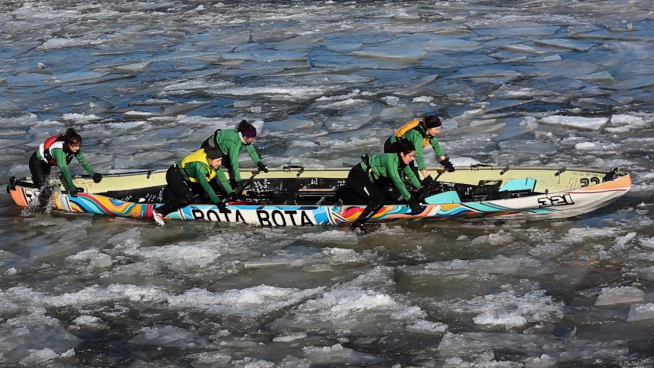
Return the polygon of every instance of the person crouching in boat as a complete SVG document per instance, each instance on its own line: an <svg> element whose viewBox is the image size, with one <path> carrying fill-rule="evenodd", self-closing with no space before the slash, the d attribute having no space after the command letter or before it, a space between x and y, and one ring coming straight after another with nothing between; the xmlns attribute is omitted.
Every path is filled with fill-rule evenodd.
<svg viewBox="0 0 654 368"><path fill-rule="evenodd" d="M260 171L268 173L268 167L260 159L252 143L255 141L257 133L256 128L245 120L241 120L236 129L227 129L225 130L217 129L212 136L208 138L202 143L201 148L212 147L219 147L223 155L223 166L228 169L232 186L236 186L241 179L239 168L238 157L241 151L244 147L251 158L257 166Z"/></svg>
<svg viewBox="0 0 654 368"><path fill-rule="evenodd" d="M422 191L420 182L409 165L415 156L415 149L411 143L406 140L401 139L389 148L395 153L376 154L370 157L366 155L362 156L362 162L354 166L348 174L347 183L354 189L358 196L365 200L368 204L360 215L351 225L352 230L358 233L363 232L363 227L366 221L370 219L387 202L382 190L390 182L397 188L410 207L412 216L420 213L422 209L418 199L411 196L400 175L401 170L414 186Z"/></svg>
<svg viewBox="0 0 654 368"><path fill-rule="evenodd" d="M394 135L388 138L384 146L384 152L389 152L393 144L400 138L408 139L413 145L415 149L415 158L418 168L423 178L423 184L429 185L434 181L426 168L424 160L423 148L430 144L440 159L440 164L449 172L454 172L455 168L445 154L436 137L440 132L442 122L436 115L426 115L420 120L414 120L407 123L396 131Z"/></svg>
<svg viewBox="0 0 654 368"><path fill-rule="evenodd" d="M68 166L74 157L91 177L95 183L99 183L102 179L102 175L94 172L94 170L84 157L81 151L82 137L72 128L70 128L62 135L53 136L46 139L33 154L29 161L29 167L32 177L32 181L37 187L42 188L39 198L39 211L44 210L52 193L52 189L45 185L51 172L52 166L57 166L61 172L63 185L70 195L75 196L84 190L74 185Z"/></svg>
<svg viewBox="0 0 654 368"><path fill-rule="evenodd" d="M163 226L164 222L163 218L169 214L193 203L201 203L206 197L217 206L221 212L228 212L225 204L216 193L214 186L225 193L229 202L236 199L237 193L233 191L221 167L223 154L219 148L209 147L199 150L178 161L169 168L166 175L167 186L164 192L165 203L153 210L153 219L158 225Z"/></svg>

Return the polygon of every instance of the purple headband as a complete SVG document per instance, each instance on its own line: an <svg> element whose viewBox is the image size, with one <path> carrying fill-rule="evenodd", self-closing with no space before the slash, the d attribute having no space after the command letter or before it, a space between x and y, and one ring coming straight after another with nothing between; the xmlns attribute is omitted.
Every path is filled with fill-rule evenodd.
<svg viewBox="0 0 654 368"><path fill-rule="evenodd" d="M244 138L255 138L256 136L256 130L245 130L247 131L242 131L241 133Z"/></svg>

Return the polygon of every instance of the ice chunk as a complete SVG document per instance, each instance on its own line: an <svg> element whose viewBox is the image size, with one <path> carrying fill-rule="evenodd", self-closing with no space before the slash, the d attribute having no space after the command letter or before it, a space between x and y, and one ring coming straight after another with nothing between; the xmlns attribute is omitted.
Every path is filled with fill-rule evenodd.
<svg viewBox="0 0 654 368"><path fill-rule="evenodd" d="M323 41L323 37L319 35L303 35L284 41L278 42L272 45L275 49L284 49L305 48L312 44L320 43Z"/></svg>
<svg viewBox="0 0 654 368"><path fill-rule="evenodd" d="M383 47L366 47L360 50L351 52L352 55L372 58L376 58L395 59L415 61L419 60L427 56L427 52L421 50L394 48Z"/></svg>
<svg viewBox="0 0 654 368"><path fill-rule="evenodd" d="M539 357L535 357L526 359L524 363L525 364L525 368L543 368L550 367L556 364L556 360L546 354L543 354Z"/></svg>
<svg viewBox="0 0 654 368"><path fill-rule="evenodd" d="M0 139L0 149L6 148L19 145L25 143L18 140L8 139Z"/></svg>
<svg viewBox="0 0 654 368"><path fill-rule="evenodd" d="M650 267L645 268L638 270L637 275L641 278L650 281L654 281L654 265Z"/></svg>
<svg viewBox="0 0 654 368"><path fill-rule="evenodd" d="M405 331L410 332L426 334L441 335L448 331L448 326L440 322L434 322L423 320L419 320L414 323L406 326Z"/></svg>
<svg viewBox="0 0 654 368"><path fill-rule="evenodd" d="M90 267L100 269L108 267L112 264L112 258L108 255L100 252L96 249L89 249L78 253L75 255L65 258L70 261L77 262L89 262Z"/></svg>
<svg viewBox="0 0 654 368"><path fill-rule="evenodd" d="M610 73L606 72L597 72L599 73L594 73L577 77L576 78L580 80L589 81L613 81L613 77Z"/></svg>
<svg viewBox="0 0 654 368"><path fill-rule="evenodd" d="M97 285L90 286L76 292L61 294L63 295L52 296L47 300L47 304L58 307L69 306L84 305L98 303L115 302L123 300L127 300L136 303L140 302L147 303L161 302L167 298L167 293L156 288L134 286L129 284L111 284L105 288Z"/></svg>
<svg viewBox="0 0 654 368"><path fill-rule="evenodd" d="M543 73L547 73L551 76L572 77L576 77L590 74L594 72L598 69L598 65L586 61L574 60L562 60L560 61L555 61L547 63L541 63L535 64L538 70Z"/></svg>
<svg viewBox="0 0 654 368"><path fill-rule="evenodd" d="M578 116L568 116L552 115L540 119L540 122L545 124L556 125L594 130L598 130L608 123L608 118L589 118Z"/></svg>
<svg viewBox="0 0 654 368"><path fill-rule="evenodd" d="M388 105L391 106L395 106L397 105L399 101L399 97L393 96L386 96L381 99Z"/></svg>
<svg viewBox="0 0 654 368"><path fill-rule="evenodd" d="M137 73L141 73L145 71L150 65L152 61L148 61L144 62L136 63L124 65L114 66L110 68L112 73L126 73L130 74Z"/></svg>
<svg viewBox="0 0 654 368"><path fill-rule="evenodd" d="M578 339L561 339L553 336L492 333L473 332L456 334L447 333L437 348L442 357L451 357L476 354L501 349L509 349L533 356L542 356L542 354L559 357L564 360L571 360L576 358L601 357L620 357L629 351L627 341L598 341Z"/></svg>
<svg viewBox="0 0 654 368"><path fill-rule="evenodd" d="M162 327L146 327L142 328L139 334L128 341L130 344L175 347L192 347L194 342L199 338L198 334L175 326L166 325Z"/></svg>
<svg viewBox="0 0 654 368"><path fill-rule="evenodd" d="M493 259L467 260L459 260L431 263L425 266L425 271L446 271L446 273L466 273L471 272L495 274L515 274L519 269L521 265L521 261L508 258L501 255L499 255Z"/></svg>
<svg viewBox="0 0 654 368"><path fill-rule="evenodd" d="M107 243L114 246L119 247L136 248L140 246L141 242L141 233L139 228L133 228L129 230L115 235L108 240Z"/></svg>
<svg viewBox="0 0 654 368"><path fill-rule="evenodd" d="M290 117L287 119L282 121L266 122L266 129L270 131L293 131L297 129L301 129L308 128L314 126L314 122L312 120L299 118L300 117Z"/></svg>
<svg viewBox="0 0 654 368"><path fill-rule="evenodd" d="M495 37L499 36L503 37L520 36L518 37L535 36L545 36L554 34L561 28L558 26L544 26L537 23L533 23L528 26L518 25L509 23L505 23L497 27L477 28L472 23L471 25L477 35L487 35Z"/></svg>
<svg viewBox="0 0 654 368"><path fill-rule="evenodd" d="M74 319L73 322L74 324L82 326L90 326L94 327L100 325L102 321L100 318L95 317L86 315L82 315Z"/></svg>
<svg viewBox="0 0 654 368"><path fill-rule="evenodd" d="M349 111L344 116L330 117L325 123L325 125L330 132L340 132L360 129L374 119L371 105L363 108Z"/></svg>
<svg viewBox="0 0 654 368"><path fill-rule="evenodd" d="M0 352L3 356L5 362L20 362L25 365L34 365L47 361L67 352L81 341L76 337L62 328L58 320L46 316L40 312L11 318L5 321L0 328L0 336L5 336L0 341Z"/></svg>
<svg viewBox="0 0 654 368"><path fill-rule="evenodd" d="M654 319L654 304L650 303L640 305L631 305L628 317L627 321L631 322Z"/></svg>
<svg viewBox="0 0 654 368"><path fill-rule="evenodd" d="M615 88L619 90L629 90L650 87L654 85L654 76L644 76L646 77L641 77L633 79L626 80L612 84L612 88Z"/></svg>
<svg viewBox="0 0 654 368"><path fill-rule="evenodd" d="M206 368L221 367L226 365L232 360L231 356L223 353L217 352L203 352L199 353L196 353L185 355L185 358L192 359L191 366L194 368Z"/></svg>
<svg viewBox="0 0 654 368"><path fill-rule="evenodd" d="M533 40L537 44L556 47L558 48L580 52L586 52L596 45L595 43L585 42L580 42L568 39L538 39L538 38Z"/></svg>
<svg viewBox="0 0 654 368"><path fill-rule="evenodd" d="M91 44L98 41L92 40L88 40L81 38L63 38L53 37L38 47L39 49L50 50L48 49L64 48L77 47Z"/></svg>
<svg viewBox="0 0 654 368"><path fill-rule="evenodd" d="M184 114L188 112L192 111L209 103L205 101L191 101L191 102L180 104L176 104L172 106L169 106L163 109L163 115L167 115L167 116Z"/></svg>
<svg viewBox="0 0 654 368"><path fill-rule="evenodd" d="M363 353L357 352L348 348L344 348L341 344L337 344L330 347L315 347L311 346L305 347L303 349L306 356L313 364L333 364L350 365L354 364L379 362L383 360L383 358Z"/></svg>
<svg viewBox="0 0 654 368"><path fill-rule="evenodd" d="M229 53L225 53L221 55L223 60L249 60L261 63L267 62L268 63L278 61L304 61L307 57L307 53L301 52L271 50L270 50L256 50L239 52Z"/></svg>
<svg viewBox="0 0 654 368"><path fill-rule="evenodd" d="M479 42L467 40L460 38L449 36L444 36L442 37L438 37L424 44L422 48L432 51L447 51L468 52L472 52L484 46Z"/></svg>
<svg viewBox="0 0 654 368"><path fill-rule="evenodd" d="M19 362L22 365L27 365L25 366L39 364L58 357L58 354L53 351L51 348L46 348L41 350L37 350Z"/></svg>
<svg viewBox="0 0 654 368"><path fill-rule="evenodd" d="M533 47L527 45L519 44L510 44L508 45L501 45L500 47L503 49L510 50L508 51L523 52L533 54L544 54L548 51L536 49Z"/></svg>
<svg viewBox="0 0 654 368"><path fill-rule="evenodd" d="M93 81L98 81L105 76L109 74L107 73L90 72L76 72L57 75L54 76L54 82L61 84L66 84L70 83L83 82L87 83Z"/></svg>
<svg viewBox="0 0 654 368"><path fill-rule="evenodd" d="M290 342L303 339L307 337L306 333L300 332L302 333L296 333L296 334L280 336L274 337L272 341L275 342Z"/></svg>
<svg viewBox="0 0 654 368"><path fill-rule="evenodd" d="M582 142L580 143L576 143L575 145L575 149L577 150L584 151L588 151L600 149L599 148L596 143L590 142Z"/></svg>
<svg viewBox="0 0 654 368"><path fill-rule="evenodd" d="M278 368L308 368L312 365L312 361L308 359L301 359L288 355L278 364Z"/></svg>
<svg viewBox="0 0 654 368"><path fill-rule="evenodd" d="M636 303L644 301L644 291L634 287L630 286L624 286L626 287L608 288L602 288L602 293L597 299L595 303L596 306L601 306L618 304L627 303Z"/></svg>
<svg viewBox="0 0 654 368"><path fill-rule="evenodd" d="M562 309L563 304L555 301L550 297L545 295L545 290L531 291L521 295L512 290L511 291L477 297L469 300L450 300L446 302L433 302L435 306L445 312L471 314L477 314L475 323L504 326L508 329L529 322L551 322L560 319L563 315Z"/></svg>
<svg viewBox="0 0 654 368"><path fill-rule="evenodd" d="M275 363L270 362L265 360L262 360L254 358L246 357L246 358L239 360L232 361L230 367L237 368L275 368Z"/></svg>
<svg viewBox="0 0 654 368"><path fill-rule="evenodd" d="M321 292L323 288L318 288L305 290L280 288L263 285L240 290L229 290L223 293L213 293L206 290L194 288L178 296L169 296L168 301L169 306L187 309L191 308L205 311L209 313L216 313L228 316L230 315L254 318L264 316L275 311L297 303Z"/></svg>
<svg viewBox="0 0 654 368"><path fill-rule="evenodd" d="M56 258L62 255L65 255L73 253L79 248L77 242L71 241L63 241L63 242L52 244L46 246L35 248L30 251L30 260L35 261L44 262L48 259L52 258ZM72 235L72 240L80 238L78 236Z"/></svg>

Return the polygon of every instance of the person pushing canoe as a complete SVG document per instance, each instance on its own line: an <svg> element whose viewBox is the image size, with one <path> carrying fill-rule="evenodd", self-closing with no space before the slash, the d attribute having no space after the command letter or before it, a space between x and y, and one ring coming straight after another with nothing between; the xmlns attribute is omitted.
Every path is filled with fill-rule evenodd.
<svg viewBox="0 0 654 368"><path fill-rule="evenodd" d="M257 133L256 128L246 120L242 120L238 125L236 129L227 129L225 130L217 129L212 136L208 138L202 143L201 148L212 147L217 147L221 150L223 158L222 163L224 167L228 169L232 186L236 187L241 178L239 170L238 156L244 147L260 171L268 173L268 167L260 159L252 143L255 141Z"/></svg>
<svg viewBox="0 0 654 368"><path fill-rule="evenodd" d="M388 138L384 146L384 152L389 152L393 144L400 138L404 138L410 141L413 145L415 149L415 160L417 164L417 168L428 186L433 180L426 168L423 151L424 147L431 145L440 160L440 164L449 172L454 172L455 168L446 156L436 137L440 132L442 122L436 115L426 115L420 120L414 120L407 123L397 130L394 135ZM414 163L411 163L412 168Z"/></svg>
<svg viewBox="0 0 654 368"><path fill-rule="evenodd" d="M418 214L422 211L418 198L425 195L424 190L428 190L428 186L422 187L420 182L409 165L415 156L415 149L411 143L404 139L399 139L388 148L394 153L377 154L370 157L366 155L362 156L362 162L354 166L348 174L347 183L352 187L359 197L367 202L367 206L350 227L357 233L362 233L365 222L381 209L386 202L382 189L391 183L397 188L410 207L412 216ZM412 196L400 176L401 170L414 186L421 191L417 198Z"/></svg>
<svg viewBox="0 0 654 368"><path fill-rule="evenodd" d="M29 167L32 177L32 181L37 187L42 188L39 198L39 211L44 210L47 203L52 193L52 189L45 185L48 178L51 172L52 167L57 166L61 172L62 176L62 183L70 195L75 196L84 190L74 185L68 166L74 157L89 175L91 175L94 182L99 183L102 179L102 175L94 172L94 170L84 157L81 151L82 137L72 128L68 128L65 134L50 137L45 140L33 154L29 161Z"/></svg>
<svg viewBox="0 0 654 368"><path fill-rule="evenodd" d="M221 212L227 212L225 201L221 201L214 188L224 193L226 201L234 201L239 194L231 188L227 178L221 167L223 154L218 147L206 147L195 152L178 161L169 168L166 174L167 186L164 191L165 203L153 210L153 220L162 227L165 223L163 218L169 214L193 203L202 203L207 199L216 205Z"/></svg>

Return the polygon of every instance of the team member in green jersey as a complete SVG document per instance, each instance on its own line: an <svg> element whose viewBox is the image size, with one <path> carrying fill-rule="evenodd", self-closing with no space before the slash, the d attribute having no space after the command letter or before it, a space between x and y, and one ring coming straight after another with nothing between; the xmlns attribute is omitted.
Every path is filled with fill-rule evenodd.
<svg viewBox="0 0 654 368"><path fill-rule="evenodd" d="M153 220L162 227L164 223L163 217L181 208L193 203L201 203L208 200L217 205L221 212L227 211L225 202L221 200L214 189L224 192L227 200L232 201L236 199L237 192L233 191L221 167L222 157L221 149L208 147L198 150L172 165L168 170L166 176L167 186L164 192L165 203L153 211Z"/></svg>
<svg viewBox="0 0 654 368"><path fill-rule="evenodd" d="M80 192L84 190L75 186L72 179L68 166L74 157L77 160L87 173L91 175L95 183L99 183L102 179L102 175L94 172L93 168L89 164L84 157L81 151L82 137L72 128L68 128L65 134L49 137L39 146L38 150L34 152L29 161L29 167L32 177L33 182L37 187L42 188L39 198L39 209L44 209L52 193L52 189L45 185L53 166L57 166L61 172L62 176L62 182L65 188L72 196L76 196Z"/></svg>
<svg viewBox="0 0 654 368"><path fill-rule="evenodd" d="M412 215L420 213L422 209L418 199L412 196L401 178L400 171L402 171L415 187L420 189L420 194L429 187L422 188L420 182L408 164L415 158L415 150L412 144L406 140L400 140L392 145L391 150L397 153L387 153L374 155L370 157L366 155L362 156L363 161L352 168L348 175L347 182L361 198L367 202L367 206L352 225L352 229L358 233L362 232L364 223L374 215L386 203L386 199L382 191L383 187L390 181L399 191L410 207Z"/></svg>
<svg viewBox="0 0 654 368"><path fill-rule="evenodd" d="M407 123L396 131L394 135L387 139L384 146L384 152L388 152L391 147L400 137L409 140L413 145L415 149L415 160L426 185L431 184L432 178L426 168L424 160L423 149L426 145L431 145L438 157L442 166L449 172L454 172L455 168L446 156L436 137L440 132L442 123L438 117L433 115L428 115L419 120L414 120Z"/></svg>
<svg viewBox="0 0 654 368"><path fill-rule="evenodd" d="M268 172L268 167L260 159L252 143L255 141L257 133L256 128L243 119L238 125L236 129L227 129L225 130L217 129L212 136L208 138L202 143L201 148L210 147L219 147L223 156L222 164L229 172L231 183L234 187L241 179L239 168L238 157L242 149L245 148L251 158L257 166L260 171Z"/></svg>

